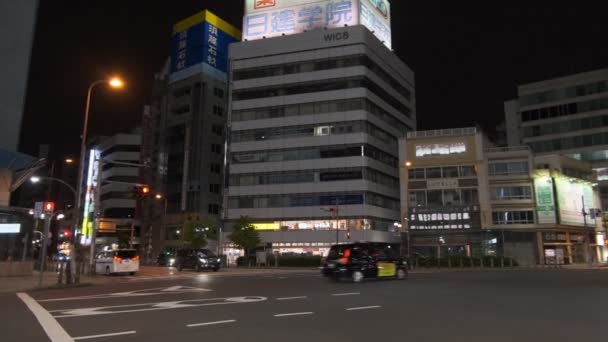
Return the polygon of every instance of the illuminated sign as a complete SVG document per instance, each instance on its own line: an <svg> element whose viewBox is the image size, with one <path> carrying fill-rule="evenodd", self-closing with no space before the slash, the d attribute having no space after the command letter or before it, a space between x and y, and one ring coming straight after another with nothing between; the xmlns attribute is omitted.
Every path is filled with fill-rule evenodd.
<svg viewBox="0 0 608 342"><path fill-rule="evenodd" d="M444 179L441 179L427 180L427 189L451 189L458 188L459 186L458 179L448 178Z"/></svg>
<svg viewBox="0 0 608 342"><path fill-rule="evenodd" d="M0 234L15 234L20 233L21 227L21 225L19 224L0 224Z"/></svg>
<svg viewBox="0 0 608 342"><path fill-rule="evenodd" d="M458 142L456 143L446 143L424 144L415 146L416 153L416 157L437 156L442 156L466 153L466 144L462 142Z"/></svg>
<svg viewBox="0 0 608 342"><path fill-rule="evenodd" d="M600 233L596 235L596 243L598 246L605 247L606 245L605 235Z"/></svg>
<svg viewBox="0 0 608 342"><path fill-rule="evenodd" d="M559 176L554 178L556 188L559 213L560 223L567 225L584 226L584 218L582 213L583 207L583 199L586 212L592 208L596 208L592 186L586 182L568 178L563 176ZM587 216L587 225L594 226L596 221Z"/></svg>
<svg viewBox="0 0 608 342"><path fill-rule="evenodd" d="M553 224L557 223L556 219L555 202L553 188L553 180L548 170L536 170L534 177L534 182L536 198L536 206L538 221L539 224Z"/></svg>
<svg viewBox="0 0 608 342"><path fill-rule="evenodd" d="M392 45L390 7L390 3L384 0L245 0L245 15L243 21L243 40L251 40L296 34L319 28L334 28L347 26L360 25L366 26L372 33L390 49Z"/></svg>
<svg viewBox="0 0 608 342"><path fill-rule="evenodd" d="M274 230L279 230L280 228L280 227L279 223L261 223L259 224L253 224L255 230L265 231Z"/></svg>
<svg viewBox="0 0 608 342"><path fill-rule="evenodd" d="M94 227L95 213L95 209L98 204L95 201L95 195L96 191L99 191L98 186L98 180L100 152L96 150L91 150L90 152L86 183L84 208L80 242L83 245L90 245L91 243L92 235Z"/></svg>
<svg viewBox="0 0 608 342"><path fill-rule="evenodd" d="M200 73L205 73L222 80L227 80L228 62L228 45L241 39L240 31L209 11L203 11L180 22L174 26L172 44L170 81L175 82Z"/></svg>

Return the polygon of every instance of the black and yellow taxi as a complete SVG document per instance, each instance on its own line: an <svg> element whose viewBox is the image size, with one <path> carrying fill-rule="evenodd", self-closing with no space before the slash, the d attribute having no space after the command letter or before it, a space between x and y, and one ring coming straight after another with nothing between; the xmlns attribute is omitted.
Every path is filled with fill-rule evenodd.
<svg viewBox="0 0 608 342"><path fill-rule="evenodd" d="M387 243L354 243L350 244L341 244L332 246L327 256L323 258L321 269L321 273L328 278L338 281L344 279L349 279L357 283L361 282L366 279L374 278L385 279L398 279L402 280L407 278L407 264L404 259L400 257L400 245Z"/></svg>

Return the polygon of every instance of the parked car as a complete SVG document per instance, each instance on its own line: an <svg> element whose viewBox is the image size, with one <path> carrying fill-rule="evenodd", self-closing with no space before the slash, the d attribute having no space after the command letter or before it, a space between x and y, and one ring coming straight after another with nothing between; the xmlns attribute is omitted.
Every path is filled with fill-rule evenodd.
<svg viewBox="0 0 608 342"><path fill-rule="evenodd" d="M140 258L135 250L124 249L124 250L105 251L98 254L96 260L96 273L108 275L122 273L127 273L133 276L139 269L139 264Z"/></svg>
<svg viewBox="0 0 608 342"><path fill-rule="evenodd" d="M176 261L176 257L173 252L166 252L159 254L155 263L159 266L170 267L175 266Z"/></svg>
<svg viewBox="0 0 608 342"><path fill-rule="evenodd" d="M176 256L176 266L179 272L185 269L193 269L198 272L204 270L212 270L218 272L221 266L221 259L217 257L214 253L207 249L184 249L178 251Z"/></svg>
<svg viewBox="0 0 608 342"><path fill-rule="evenodd" d="M327 256L322 261L321 273L328 278L338 281L344 279L350 279L357 283L369 278L390 279L407 279L407 263L399 256L399 244L377 243L354 243L352 244L336 245L332 246Z"/></svg>

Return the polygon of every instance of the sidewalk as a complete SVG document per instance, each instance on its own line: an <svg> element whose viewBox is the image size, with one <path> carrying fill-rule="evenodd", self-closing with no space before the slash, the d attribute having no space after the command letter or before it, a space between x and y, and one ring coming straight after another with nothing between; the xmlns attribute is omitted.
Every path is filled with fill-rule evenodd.
<svg viewBox="0 0 608 342"><path fill-rule="evenodd" d="M27 291L37 289L39 281L39 272L33 271L31 276L19 277L6 277L0 278L0 293L7 293ZM45 272L42 281L42 288L49 288L57 286L58 275L54 272ZM96 283L99 283L99 277L95 278L80 275L80 286L84 286Z"/></svg>

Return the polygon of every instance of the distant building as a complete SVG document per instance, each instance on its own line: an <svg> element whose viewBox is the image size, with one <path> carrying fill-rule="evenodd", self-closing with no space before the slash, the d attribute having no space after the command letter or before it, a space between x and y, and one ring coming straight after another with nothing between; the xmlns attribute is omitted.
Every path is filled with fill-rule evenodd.
<svg viewBox="0 0 608 342"><path fill-rule="evenodd" d="M37 16L38 0L21 0L17 1L3 1L0 5L1 18L0 23L0 70L0 119L0 149L16 152L18 148L19 138L27 88L31 53Z"/></svg>
<svg viewBox="0 0 608 342"><path fill-rule="evenodd" d="M229 163L226 220L226 229L230 230L233 222L243 215L252 218L264 241L277 253L325 254L332 243L358 240L391 241L399 238L398 139L416 127L414 72L387 47L390 39L383 41L367 27L358 24L358 1L341 1L340 13L335 12L338 1L321 1L314 4L322 13L336 15L331 23L315 21L313 17L292 19L307 20L303 30L301 25L289 25L289 14L282 27L264 21L278 13L304 13L297 8L283 8L278 5L255 10L253 2L247 1L243 36L247 41L232 45L230 50L231 68ZM390 38L390 21L385 30ZM286 29L279 34L273 34L278 29ZM373 2L389 6L386 1Z"/></svg>
<svg viewBox="0 0 608 342"><path fill-rule="evenodd" d="M608 205L608 184L604 185L608 178L608 69L602 69L518 86L518 98L505 103L508 142L510 146L527 145L538 155L558 153L591 163L598 176L601 186L604 205Z"/></svg>
<svg viewBox="0 0 608 342"><path fill-rule="evenodd" d="M140 184L140 167L117 164L112 162L135 164L140 164L141 158L141 134L138 129L135 133L127 134L118 134L107 137L99 137L90 141L91 146L85 177L84 229L82 243L90 243L90 235L95 224L95 215L98 214L96 245L103 247L119 242L119 235L130 236L131 228L134 228L135 235L134 245L140 245L139 238L142 224L139 219L138 202L135 195L136 191L136 184ZM100 188L97 180L102 180ZM98 172L102 173L98 179Z"/></svg>
<svg viewBox="0 0 608 342"><path fill-rule="evenodd" d="M401 182L401 212L407 232L404 239L408 244L412 255L444 257L449 256L485 256L490 255L510 257L525 265L552 263L580 263L585 261L585 231L590 242L594 261L606 259L605 237L601 218L582 215L583 201L586 212L595 214L594 209L601 207L597 184L590 164L564 156L554 155L535 156L528 146L496 148L476 127L444 130L412 132L400 142Z"/></svg>

